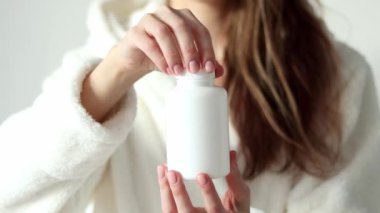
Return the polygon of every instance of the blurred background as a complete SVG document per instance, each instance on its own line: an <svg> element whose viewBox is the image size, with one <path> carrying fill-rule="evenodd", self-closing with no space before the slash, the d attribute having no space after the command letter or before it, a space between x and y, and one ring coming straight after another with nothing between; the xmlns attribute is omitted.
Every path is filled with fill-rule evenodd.
<svg viewBox="0 0 380 213"><path fill-rule="evenodd" d="M59 66L63 55L66 51L77 47L84 43L87 35L86 22L87 8L92 0L69 1L49 0L0 0L0 123L11 114L29 106L40 92L43 79L50 73ZM378 89L380 85L380 23L380 0L320 0L324 6L323 14L330 29L339 40L346 42L365 55L375 74Z"/></svg>

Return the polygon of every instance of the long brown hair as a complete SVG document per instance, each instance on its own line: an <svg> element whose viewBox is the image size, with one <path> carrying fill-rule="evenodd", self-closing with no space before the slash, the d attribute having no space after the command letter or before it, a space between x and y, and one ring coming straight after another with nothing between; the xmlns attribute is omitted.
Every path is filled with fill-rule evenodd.
<svg viewBox="0 0 380 213"><path fill-rule="evenodd" d="M328 175L337 159L339 150L341 130L340 97L339 93L340 81L340 72L336 53L334 47L327 34L322 21L318 18L310 4L305 0L241 0L234 2L235 9L232 15L231 24L229 28L229 38L225 56L225 60L228 69L225 85L229 93L232 122L237 131L240 138L240 147L244 155L246 162L244 173L245 178L250 179L270 168L279 168L279 172L284 172L291 168L321 177Z"/></svg>

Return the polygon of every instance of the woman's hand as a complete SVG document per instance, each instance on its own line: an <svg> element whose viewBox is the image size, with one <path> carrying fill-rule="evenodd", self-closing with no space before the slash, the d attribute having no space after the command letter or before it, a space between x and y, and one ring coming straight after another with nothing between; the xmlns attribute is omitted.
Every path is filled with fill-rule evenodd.
<svg viewBox="0 0 380 213"><path fill-rule="evenodd" d="M84 80L82 95L82 104L95 120L102 121L108 113L117 103L132 85L136 81L144 75L153 70L157 69L171 75L180 74L187 70L191 72L197 72L201 69L205 70L209 72L215 71L217 76L222 75L222 66L216 61L213 47L209 31L204 26L188 9L176 10L167 6L163 6L154 13L146 14L140 21L137 26L132 27L118 44L112 48L106 57L90 75Z"/></svg>
<svg viewBox="0 0 380 213"><path fill-rule="evenodd" d="M191 72L196 72L202 69L211 72L215 70L220 71L221 67L215 59L214 51L209 31L205 27L193 14L190 10L185 9L177 10L167 6L163 6L154 13L146 14L135 27L130 28L125 37L117 46L115 51L119 51L119 59L123 67L127 70L144 74L152 70L157 69L169 74L180 74L187 70Z"/></svg>
<svg viewBox="0 0 380 213"><path fill-rule="evenodd" d="M231 171L229 175L226 178L228 185L228 189L222 199L219 198L212 181L208 175L204 174L199 174L197 177L197 182L202 193L204 201L205 208L197 208L193 206L191 202L180 174L174 171L167 171L166 165L160 165L158 168L158 180L160 188L162 209L163 213L170 212L190 212L194 213L201 212L215 213L230 212L250 212L250 191L240 174L239 170L236 163L236 154L234 151L230 153L231 159L230 165Z"/></svg>

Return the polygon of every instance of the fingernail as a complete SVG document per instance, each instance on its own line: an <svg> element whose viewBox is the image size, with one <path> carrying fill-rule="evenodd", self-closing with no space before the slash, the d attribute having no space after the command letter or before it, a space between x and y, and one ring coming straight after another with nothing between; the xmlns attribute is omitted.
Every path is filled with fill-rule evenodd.
<svg viewBox="0 0 380 213"><path fill-rule="evenodd" d="M178 75L179 74L181 74L183 69L182 66L181 66L177 64L178 65L176 65L173 67L174 73Z"/></svg>
<svg viewBox="0 0 380 213"><path fill-rule="evenodd" d="M207 61L205 64L205 70L208 72L214 72L215 70L215 66L213 62L211 61Z"/></svg>
<svg viewBox="0 0 380 213"><path fill-rule="evenodd" d="M194 60L192 60L191 62L190 60L189 67L189 71L192 73L197 73L195 72L199 71L200 67L198 62Z"/></svg>
<svg viewBox="0 0 380 213"><path fill-rule="evenodd" d="M157 168L157 172L159 179L161 179L165 177L165 171L163 166L159 165Z"/></svg>
<svg viewBox="0 0 380 213"><path fill-rule="evenodd" d="M167 174L168 180L170 184L175 184L177 182L177 178L175 172L171 171L170 170Z"/></svg>
<svg viewBox="0 0 380 213"><path fill-rule="evenodd" d="M200 185L206 185L208 181L206 175L202 174L200 174L197 176L197 180Z"/></svg>

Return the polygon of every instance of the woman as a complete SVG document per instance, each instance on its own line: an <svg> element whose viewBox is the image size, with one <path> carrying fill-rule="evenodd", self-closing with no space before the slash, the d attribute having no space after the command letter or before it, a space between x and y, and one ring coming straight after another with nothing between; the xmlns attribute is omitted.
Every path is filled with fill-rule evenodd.
<svg viewBox="0 0 380 213"><path fill-rule="evenodd" d="M376 200L380 192L379 187L371 183L378 178L375 152L379 150L378 141L379 115L369 69L363 58L354 51L330 38L307 1L257 0L226 1L220 0L197 1L173 0L169 2L147 1L108 0L95 2L91 7L89 21L90 36L85 46L67 56L61 68L46 81L43 91L31 107L7 119L0 128L0 164L4 174L0 182L0 211L5 212L158 212L253 212L375 212L380 207ZM224 179L212 182L206 174L199 174L196 184L189 182L185 188L180 173L165 168L165 141L163 137L163 95L175 85L171 75L179 75L187 70L193 72L216 72L219 77L215 84L225 87L229 92L231 121L230 130L232 148L238 153L231 152L231 173ZM238 170L237 159L242 170ZM203 205L204 209L195 207Z"/></svg>

